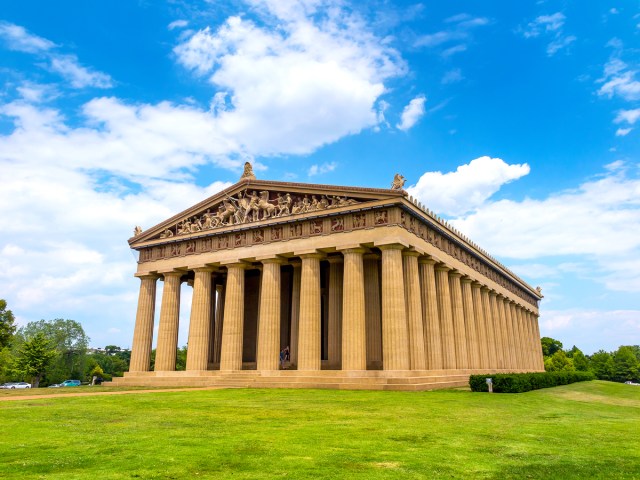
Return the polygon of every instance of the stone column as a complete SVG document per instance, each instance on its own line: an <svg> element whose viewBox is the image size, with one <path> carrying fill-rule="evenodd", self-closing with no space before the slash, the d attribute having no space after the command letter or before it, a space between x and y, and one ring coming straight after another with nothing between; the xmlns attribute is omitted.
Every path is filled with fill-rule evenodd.
<svg viewBox="0 0 640 480"><path fill-rule="evenodd" d="M213 362L219 364L221 360L221 356L222 336L224 320L224 309L226 293L225 283L216 287L217 293L216 320L215 318L214 347L214 353Z"/></svg>
<svg viewBox="0 0 640 480"><path fill-rule="evenodd" d="M452 306L448 273L450 268L443 264L438 264L435 268L438 310L440 317L440 326L442 346L443 364L443 369L456 369L456 351L452 312Z"/></svg>
<svg viewBox="0 0 640 480"><path fill-rule="evenodd" d="M294 260L290 262L293 267L291 304L291 328L290 351L290 360L292 364L297 366L298 362L299 321L300 313L300 298L301 276L301 262L298 260Z"/></svg>
<svg viewBox="0 0 640 480"><path fill-rule="evenodd" d="M494 328L495 341L496 347L496 361L498 369L503 370L507 368L508 357L507 352L507 346L504 341L506 337L503 324L498 306L497 292L490 290L489 295L492 324Z"/></svg>
<svg viewBox="0 0 640 480"><path fill-rule="evenodd" d="M439 370L443 368L442 347L440 324L437 299L435 272L434 266L436 262L432 258L421 257L418 261L419 265L420 283L421 288L423 325L425 340L425 349L427 369L434 370Z"/></svg>
<svg viewBox="0 0 640 480"><path fill-rule="evenodd" d="M531 324L529 318L528 313L523 307L519 306L517 308L521 324L523 328L523 337L525 348L524 354L525 360L525 367L527 371L532 371L533 369L532 361L533 357L533 350L532 337Z"/></svg>
<svg viewBox="0 0 640 480"><path fill-rule="evenodd" d="M456 369L465 369L469 368L469 360L467 348L467 342L464 318L464 311L462 301L461 281L460 283L461 273L452 270L449 274L450 290L452 305L452 313L456 355Z"/></svg>
<svg viewBox="0 0 640 480"><path fill-rule="evenodd" d="M367 365L377 367L382 366L382 339L381 306L380 281L378 261L380 257L375 254L366 254L364 257L364 275L365 297L365 312L367 347Z"/></svg>
<svg viewBox="0 0 640 480"><path fill-rule="evenodd" d="M488 340L484 315L484 310L482 305L481 290L481 284L475 281L471 283L473 309L476 328L478 346L479 364L478 368L485 369L489 369Z"/></svg>
<svg viewBox="0 0 640 480"><path fill-rule="evenodd" d="M507 309L505 309L505 304L506 300L500 293L496 298L500 322L502 326L503 340L503 344L505 352L505 362L506 368L512 371L515 369L515 365L513 343L513 331L510 320L510 315L507 317Z"/></svg>
<svg viewBox="0 0 640 480"><path fill-rule="evenodd" d="M141 275L137 277L141 280L134 333L129 372L140 372L149 371L150 367L150 358L152 347L153 332L155 311L156 287L158 275Z"/></svg>
<svg viewBox="0 0 640 480"><path fill-rule="evenodd" d="M343 250L344 263L343 304L342 308L343 314L342 324L343 328L342 337L342 370L366 370L366 335L364 275L363 255L365 250L361 248Z"/></svg>
<svg viewBox="0 0 640 480"><path fill-rule="evenodd" d="M535 318L534 314L529 311L524 311L528 322L529 327L530 341L530 367L533 371L537 370L538 366L537 359L538 350L541 350L540 341L536 339Z"/></svg>
<svg viewBox="0 0 640 480"><path fill-rule="evenodd" d="M466 329L467 346L469 358L469 364L468 368L475 369L480 369L481 365L479 347L479 341L474 308L471 284L473 280L468 277L463 277L461 280L463 306L464 314L464 321Z"/></svg>
<svg viewBox="0 0 640 480"><path fill-rule="evenodd" d="M522 320L519 314L519 308L514 302L510 302L511 313L514 326L514 333L517 356L518 366L519 370L524 370L526 366L525 364L526 360L526 343L524 335Z"/></svg>
<svg viewBox="0 0 640 480"><path fill-rule="evenodd" d="M281 260L274 258L262 261L263 268L262 272L259 311L259 327L257 351L257 371L268 371L279 370L280 336L281 304Z"/></svg>
<svg viewBox="0 0 640 480"><path fill-rule="evenodd" d="M539 371L544 371L544 361L541 344L541 337L539 329L539 317L537 314L533 314L533 321L535 338L536 346L536 361Z"/></svg>
<svg viewBox="0 0 640 480"><path fill-rule="evenodd" d="M157 348L156 350L155 371L175 371L176 362L180 303L180 289L182 272L169 272L163 274L164 278L164 284L159 324Z"/></svg>
<svg viewBox="0 0 640 480"><path fill-rule="evenodd" d="M405 247L399 244L381 245L382 255L382 333L383 355L383 370L408 370L410 367L406 309L404 297L404 286L402 256L401 250Z"/></svg>
<svg viewBox="0 0 640 480"><path fill-rule="evenodd" d="M320 254L306 254L301 256L302 261L300 299L299 333L298 350L298 370L305 371L321 370L321 299L320 260L324 256Z"/></svg>
<svg viewBox="0 0 640 480"><path fill-rule="evenodd" d="M195 274L189 330L186 369L187 371L208 370L209 345L211 334L211 308L212 286L212 268L195 268Z"/></svg>
<svg viewBox="0 0 640 480"><path fill-rule="evenodd" d="M221 371L234 371L242 369L244 313L245 279L245 269L246 265L241 263L227 265L227 278L225 299L220 368Z"/></svg>
<svg viewBox="0 0 640 480"><path fill-rule="evenodd" d="M340 369L342 360L342 345L343 341L342 336L343 288L343 260L341 256L328 257L329 265L328 317L327 319L328 327L328 344L327 355L330 368L335 369Z"/></svg>
<svg viewBox="0 0 640 480"><path fill-rule="evenodd" d="M480 292L482 303L482 307L485 323L485 327L487 338L487 353L488 363L487 368L494 369L498 369L498 356L497 352L499 348L499 345L496 333L493 319L492 306L489 294L490 290L486 286L482 286Z"/></svg>
<svg viewBox="0 0 640 480"><path fill-rule="evenodd" d="M403 251L403 258L404 283L405 291L405 299L409 338L410 370L426 370L425 353L425 346L424 331L422 315L422 302L420 288L420 281L418 267L418 259L419 253L412 251Z"/></svg>

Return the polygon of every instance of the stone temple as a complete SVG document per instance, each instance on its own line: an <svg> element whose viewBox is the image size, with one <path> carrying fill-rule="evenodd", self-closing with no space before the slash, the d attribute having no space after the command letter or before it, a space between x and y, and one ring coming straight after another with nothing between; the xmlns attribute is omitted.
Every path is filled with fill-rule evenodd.
<svg viewBox="0 0 640 480"><path fill-rule="evenodd" d="M538 324L538 303L543 295L402 190L404 178L397 174L390 189L350 187L258 180L248 163L238 183L144 232L138 226L128 243L140 254L136 276L141 280L129 373L113 382L119 385L163 385L340 388L353 389L420 390L466 385L471 373L544 371ZM181 290L192 287L186 370L175 371L179 321ZM151 362L158 279L164 282L158 322L155 362Z"/></svg>

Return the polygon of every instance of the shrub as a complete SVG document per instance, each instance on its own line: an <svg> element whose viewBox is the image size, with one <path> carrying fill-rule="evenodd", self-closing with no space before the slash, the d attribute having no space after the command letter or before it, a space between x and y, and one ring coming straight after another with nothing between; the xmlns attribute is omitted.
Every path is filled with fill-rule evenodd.
<svg viewBox="0 0 640 480"><path fill-rule="evenodd" d="M559 371L557 372L543 372L519 373L471 375L469 381L471 390L475 392L488 392L488 386L485 379L493 378L493 393L520 393L543 388L547 388L577 382L594 380L595 376L592 372L570 371Z"/></svg>

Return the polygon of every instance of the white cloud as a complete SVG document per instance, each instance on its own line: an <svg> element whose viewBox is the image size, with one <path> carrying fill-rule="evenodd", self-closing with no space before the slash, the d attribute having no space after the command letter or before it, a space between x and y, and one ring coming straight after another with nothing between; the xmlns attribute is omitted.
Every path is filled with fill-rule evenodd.
<svg viewBox="0 0 640 480"><path fill-rule="evenodd" d="M305 154L343 137L377 125L376 103L385 91L384 81L404 73L406 68L398 53L388 45L388 41L377 37L363 24L362 20L331 2L266 2L252 2L265 22L276 18L280 28L273 31L241 17L230 17L216 31L208 27L193 34L174 49L178 62L198 75L204 76L222 92L228 93L228 108L218 113L221 127L227 136L239 139L248 153L268 155L283 152Z"/></svg>
<svg viewBox="0 0 640 480"><path fill-rule="evenodd" d="M167 26L168 30L173 30L177 28L183 28L187 26L188 25L188 21L181 19L172 22Z"/></svg>
<svg viewBox="0 0 640 480"><path fill-rule="evenodd" d="M328 163L325 163L321 165L314 164L309 168L308 172L308 176L313 176L330 172L335 170L337 166L337 162L332 162Z"/></svg>
<svg viewBox="0 0 640 480"><path fill-rule="evenodd" d="M625 136L629 134L632 130L632 128L618 128L616 131L615 135L618 136Z"/></svg>
<svg viewBox="0 0 640 480"><path fill-rule="evenodd" d="M89 69L79 64L76 55L56 55L51 58L50 69L59 74L68 81L73 88L83 88L87 87L104 88L112 88L112 78L107 74Z"/></svg>
<svg viewBox="0 0 640 480"><path fill-rule="evenodd" d="M454 46L445 48L441 53L442 56L447 57L467 50L467 43L472 40L472 30L475 28L488 25L490 22L488 18L482 17L473 17L465 12L445 19L444 23L449 24L451 28L433 33L419 36L414 42L414 47L425 47L429 48L442 47L453 42L459 42Z"/></svg>
<svg viewBox="0 0 640 480"><path fill-rule="evenodd" d="M445 84L456 83L460 81L464 78L461 73L461 69L457 68L446 72L441 81L442 84Z"/></svg>
<svg viewBox="0 0 640 480"><path fill-rule="evenodd" d="M598 94L610 98L617 96L626 100L636 100L640 99L640 81L636 80L637 70L630 68L628 64L624 62L618 57L618 53L614 53L604 67L604 76L598 81L603 84L598 91Z"/></svg>
<svg viewBox="0 0 640 480"><path fill-rule="evenodd" d="M28 32L24 27L7 22L0 22L0 38L4 39L6 44L9 49L28 53L41 53L49 50L56 46L53 42Z"/></svg>
<svg viewBox="0 0 640 480"><path fill-rule="evenodd" d="M406 189L410 194L418 199L430 209L440 214L449 215L460 215L476 209L484 204L502 185L528 174L531 168L526 164L519 164L509 165L501 159L485 156L473 160L468 164L458 167L455 172L427 172L421 176L416 185L411 186Z"/></svg>
<svg viewBox="0 0 640 480"><path fill-rule="evenodd" d="M622 110L618 111L616 117L614 121L617 124L625 122L630 125L634 125L637 120L640 119L640 108L635 109L627 110Z"/></svg>
<svg viewBox="0 0 640 480"><path fill-rule="evenodd" d="M413 127L425 114L425 107L426 97L423 95L419 95L411 100L408 105L405 106L401 115L401 119L400 123L396 125L399 130L406 131Z"/></svg>
<svg viewBox="0 0 640 480"><path fill-rule="evenodd" d="M566 18L560 11L550 15L542 15L537 17L532 21L528 23L526 27L521 27L517 30L522 34L524 38L535 38L544 36L553 38L546 48L548 56L552 56L576 41L576 37L572 35L565 35L563 29Z"/></svg>
<svg viewBox="0 0 640 480"><path fill-rule="evenodd" d="M54 86L30 82L27 81L16 88L17 92L24 101L32 103L36 103L45 102L57 97L59 94Z"/></svg>

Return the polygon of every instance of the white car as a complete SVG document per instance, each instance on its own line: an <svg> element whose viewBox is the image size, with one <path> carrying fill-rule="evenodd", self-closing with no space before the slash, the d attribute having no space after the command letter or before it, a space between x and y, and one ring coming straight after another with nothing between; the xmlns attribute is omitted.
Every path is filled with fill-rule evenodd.
<svg viewBox="0 0 640 480"><path fill-rule="evenodd" d="M12 383L5 384L4 388L7 389L27 389L31 388L31 384L30 384L26 382L10 382Z"/></svg>

